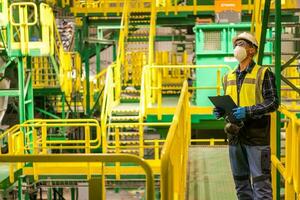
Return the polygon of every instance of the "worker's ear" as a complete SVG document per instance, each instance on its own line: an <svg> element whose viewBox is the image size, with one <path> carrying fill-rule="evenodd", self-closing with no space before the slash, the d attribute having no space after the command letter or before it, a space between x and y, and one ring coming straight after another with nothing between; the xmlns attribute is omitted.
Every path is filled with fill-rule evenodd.
<svg viewBox="0 0 300 200"><path fill-rule="evenodd" d="M256 53L256 49L254 48L250 48L249 52L251 56L254 56Z"/></svg>

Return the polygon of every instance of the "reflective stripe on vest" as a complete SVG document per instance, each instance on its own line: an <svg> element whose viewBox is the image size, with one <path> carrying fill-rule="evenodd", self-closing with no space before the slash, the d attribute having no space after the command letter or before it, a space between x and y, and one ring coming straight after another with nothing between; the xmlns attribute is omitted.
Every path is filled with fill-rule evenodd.
<svg viewBox="0 0 300 200"><path fill-rule="evenodd" d="M262 91L262 85L264 77L265 71L266 73L267 68L259 66L260 65L255 65L251 72L252 73L247 73L241 87L239 96L240 103L239 101L239 106L250 106L261 103L263 102ZM228 74L224 76L223 81L224 90L226 95L230 95L236 104L238 104L237 83L235 70L228 73Z"/></svg>

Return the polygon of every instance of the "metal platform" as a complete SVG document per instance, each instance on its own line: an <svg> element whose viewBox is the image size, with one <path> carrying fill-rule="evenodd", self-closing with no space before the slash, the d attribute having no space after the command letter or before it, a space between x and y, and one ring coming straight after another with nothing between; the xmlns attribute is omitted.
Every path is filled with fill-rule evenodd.
<svg viewBox="0 0 300 200"><path fill-rule="evenodd" d="M228 155L228 146L217 146L212 147L208 146L194 146L189 149L188 177L187 188L187 199L192 200L232 200L237 199L235 192L233 179L231 173L230 165Z"/></svg>

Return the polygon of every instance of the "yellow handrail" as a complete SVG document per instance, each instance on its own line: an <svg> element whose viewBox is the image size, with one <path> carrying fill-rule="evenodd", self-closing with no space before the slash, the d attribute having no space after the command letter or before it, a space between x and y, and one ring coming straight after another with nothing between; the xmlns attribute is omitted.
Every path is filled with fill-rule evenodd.
<svg viewBox="0 0 300 200"><path fill-rule="evenodd" d="M124 66L125 58L125 43L128 33L128 26L129 22L128 18L129 12L130 0L125 0L124 2L123 13L122 17L120 33L119 40L118 49L117 53L116 66L114 72L115 92L115 99L120 100L121 90L121 69L123 64Z"/></svg>
<svg viewBox="0 0 300 200"><path fill-rule="evenodd" d="M52 149L66 149L71 148L78 149L82 149L87 148L82 146L80 147L72 146L72 144L82 144L88 145L90 144L96 144L91 146L88 148L96 149L101 145L101 141L100 126L97 120L93 119L34 119L32 120L28 120L22 124L16 125L7 130L2 134L0 136L0 140L11 137L15 136L21 133L25 134L26 137L31 137L34 131L38 131L35 133L39 133L40 136L47 136L47 132L49 128L54 128L54 127L58 128L75 127L79 128L80 127L95 127L96 131L96 139L89 139L88 144L86 140L77 140L55 141L49 141L45 138L42 138L42 140L38 140L41 138L37 138L30 143L43 144L45 145L50 144L70 144L71 146L52 146L39 147L39 149L47 148ZM30 141L27 141L25 145L20 145L25 149L29 150L33 150L31 145L29 145ZM12 153L14 154L16 152L8 152L9 154ZM90 134L89 131L84 133ZM66 133L70 134L69 132Z"/></svg>
<svg viewBox="0 0 300 200"><path fill-rule="evenodd" d="M115 87L113 80L114 80L113 69L116 68L114 63L113 65L111 65L107 68L105 84L103 96L101 112L101 126L102 130L103 148L103 152L106 153L107 151L106 147L107 145L106 136L107 130L107 117L111 115L110 114L112 107L116 104L115 101L116 101L115 96Z"/></svg>
<svg viewBox="0 0 300 200"><path fill-rule="evenodd" d="M185 199L186 182L186 178L188 157L188 148L190 143L191 131L191 121L189 99L188 90L188 86L187 81L185 81L182 88L181 93L174 117L173 118L172 124L169 130L166 141L163 147L161 155L161 199L164 200L174 199L183 200Z"/></svg>
<svg viewBox="0 0 300 200"><path fill-rule="evenodd" d="M149 50L148 61L148 65L152 65L154 61L154 48L155 44L156 26L156 5L155 1L157 0L152 0L151 5L151 12L150 25L149 42Z"/></svg>
<svg viewBox="0 0 300 200"><path fill-rule="evenodd" d="M16 56L28 56L26 55L35 56L46 56L53 55L54 51L54 40L53 25L52 23L54 19L52 8L48 5L44 3L39 4L39 10L36 4L31 2L20 2L18 3L12 3L10 6L10 14L9 18L10 22L10 35L11 35L8 47L9 47L9 55ZM38 24L41 29L41 37L35 35L30 35L30 28ZM18 37L14 37L16 33Z"/></svg>
<svg viewBox="0 0 300 200"><path fill-rule="evenodd" d="M99 1L85 0L87 1L74 0L73 7L71 7L71 12L75 13L84 13L95 12L96 10L100 13L102 13L106 16L111 13L115 13L119 15L123 11L124 5L122 4L125 0L111 0ZM196 12L214 11L214 5L203 5L202 1L192 0L192 3L188 5L184 4L177 3L177 1L173 0L164 0L162 1L156 1L156 5L157 12L164 13L167 15L170 13L174 13L176 15L181 12L191 12L195 15L198 13ZM147 6L147 3L151 3L153 0L138 0L139 5L131 9L135 12L151 12L151 7ZM246 3L242 5L243 10L252 10L253 4Z"/></svg>
<svg viewBox="0 0 300 200"><path fill-rule="evenodd" d="M114 13L118 15L123 12L124 4L124 0L100 0L96 1L90 0L82 1L78 0L74 0L72 4L71 10L74 14L79 13L89 13L89 12L93 13L97 12L99 13L103 13L105 17L109 14ZM156 8L157 12L166 14L173 13L176 15L181 12L192 12L195 16L199 12L212 12L215 10L215 6L213 4L209 5L203 5L203 1L191 0L191 4L183 4L178 2L174 0L156 0ZM150 2L153 0L138 0L139 5L131 10L138 12L151 12L151 7L145 5ZM295 8L297 4L297 0L282 0L282 9L291 9ZM250 12L254 9L255 4L249 0L242 4L242 10Z"/></svg>
<svg viewBox="0 0 300 200"><path fill-rule="evenodd" d="M101 103L103 100L104 93L102 91L104 90L105 86L107 72L107 68L98 73L91 81L90 79L90 101L90 106L91 108L95 107L97 102L94 102L95 94L102 92L100 98L99 96L98 104L100 107L101 109ZM86 103L86 91L84 88L83 92L83 104L85 107ZM84 79L84 86L86 83L86 81ZM77 78L80 79L80 78L81 77ZM79 79L78 82L80 81ZM83 87L85 88L87 87ZM80 84L79 85L80 87Z"/></svg>
<svg viewBox="0 0 300 200"><path fill-rule="evenodd" d="M276 146L277 139L281 139L276 137L275 128L271 134L271 159L273 167L272 174L273 179L272 180L274 194L275 193L281 192L276 190L276 181L275 177L276 169L278 170L285 180L285 198L290 200L294 199L298 199L300 196L300 136L300 121L295 114L290 112L284 107L280 105L279 111L286 117L285 123L288 123L285 127L286 132L285 133L285 162L283 163L280 159L276 157L276 151L275 153L276 148L281 148ZM277 120L273 115L272 120Z"/></svg>
<svg viewBox="0 0 300 200"><path fill-rule="evenodd" d="M65 163L72 162L89 162L87 163L96 162L109 163L114 162L133 163L138 165L142 167L145 172L146 176L146 196L147 200L153 200L155 199L154 176L151 168L149 164L144 160L138 157L133 155L119 154L103 154L99 155L83 154L78 154L74 155L70 154L66 154L64 155L4 155L0 156L0 163L6 162L7 163L19 162L23 163L28 162L33 162L33 164L40 163L46 163L55 162L53 163L61 162ZM105 170L102 170L102 178L105 179ZM105 192L105 183L102 188L98 188ZM103 200L107 197L103 196ZM103 182L104 184L104 179Z"/></svg>
<svg viewBox="0 0 300 200"><path fill-rule="evenodd" d="M97 120L93 119L58 119L60 120L52 119L35 119L33 120L28 120L22 124L16 125L6 131L0 135L0 141L6 140L8 144L8 152L5 154L12 155L21 155L29 153L38 154L48 154L50 149L81 149L85 150L85 153L90 153L91 149L98 149L101 144L101 129L99 124ZM55 140L49 136L48 131L49 128L57 128L64 131L66 135L72 133L65 131L67 127L80 128L82 127L84 131L84 139L71 139L69 138L65 140ZM10 165L10 181L13 182L14 180L14 172L24 166L20 162L17 166L13 165ZM96 138L91 138L91 133L93 127L96 133ZM0 151L1 156L3 156L2 152Z"/></svg>
<svg viewBox="0 0 300 200"><path fill-rule="evenodd" d="M147 113L148 106L151 104L157 103L157 108L159 112L162 107L162 90L169 90L169 88L163 88L163 80L169 80L170 76L168 73L164 74L162 70L169 69L173 70L176 69L183 70L185 74L183 75L179 74L174 76L182 82L188 78L189 74L186 74L192 69L216 69L217 85L215 86L209 86L189 87L190 90L203 89L215 89L218 95L220 95L222 88L221 74L221 70L231 71L231 68L227 65L153 65L149 66L144 66L143 70L142 79L140 102L140 117L144 117ZM180 90L181 87L174 87L170 89ZM158 117L161 117L161 113L158 113ZM182 77L180 79L177 77Z"/></svg>
<svg viewBox="0 0 300 200"><path fill-rule="evenodd" d="M20 34L19 42L15 42L14 37L11 37L11 41L8 41L11 43L12 49L20 49L23 55L27 55L29 51L29 41L30 41L28 29L29 29L29 26L33 26L37 24L38 18L37 8L36 4L35 4L31 2L23 2L21 3L12 3L10 6L9 16L10 22L10 35L13 36L14 34L14 29L19 30ZM33 21L30 22L28 18L28 12L29 8L33 8ZM15 20L16 16L14 16L14 11L18 11L18 20L20 21Z"/></svg>

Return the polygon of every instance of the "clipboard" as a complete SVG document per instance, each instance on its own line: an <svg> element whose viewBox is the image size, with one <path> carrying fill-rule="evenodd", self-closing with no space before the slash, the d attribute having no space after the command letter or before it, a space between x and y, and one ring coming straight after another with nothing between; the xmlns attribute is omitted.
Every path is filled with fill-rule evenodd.
<svg viewBox="0 0 300 200"><path fill-rule="evenodd" d="M233 100L229 95L226 95L222 96L210 96L208 97L209 99L213 104L216 107L222 108L225 112L225 116L228 116L229 120L233 120L235 119L233 115L232 114L232 109L236 108L238 107Z"/></svg>

